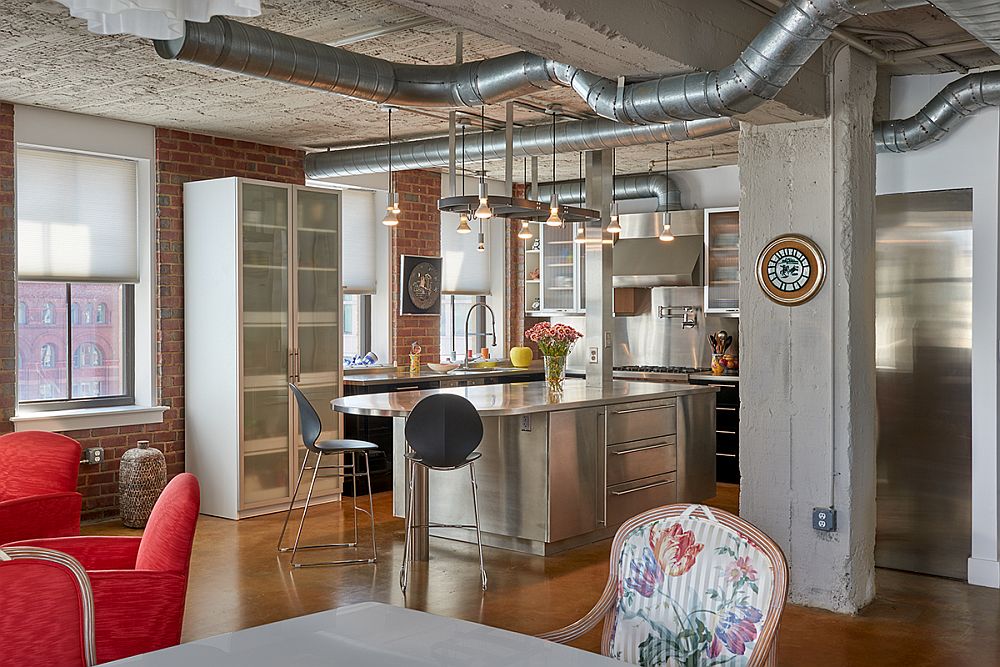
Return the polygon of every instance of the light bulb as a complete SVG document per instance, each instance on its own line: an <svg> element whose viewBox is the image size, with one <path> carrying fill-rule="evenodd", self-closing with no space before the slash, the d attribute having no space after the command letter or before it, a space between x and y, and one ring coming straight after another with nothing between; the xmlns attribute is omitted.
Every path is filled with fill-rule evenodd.
<svg viewBox="0 0 1000 667"><path fill-rule="evenodd" d="M667 217L661 232L659 236L659 240L665 242L669 242L674 240L674 235L672 234L670 222L669 223L669 217Z"/></svg>
<svg viewBox="0 0 1000 667"><path fill-rule="evenodd" d="M533 238L533 235L530 229L528 221L524 220L518 233L518 238L524 240L529 240Z"/></svg>
<svg viewBox="0 0 1000 667"><path fill-rule="evenodd" d="M613 215L612 214L610 222L607 227L606 231L611 234L620 234L622 231L617 213Z"/></svg>
<svg viewBox="0 0 1000 667"><path fill-rule="evenodd" d="M486 219L490 218L494 215L488 204L488 196L487 194L485 181L481 176L479 186L479 206L475 211L474 216L479 219Z"/></svg>
<svg viewBox="0 0 1000 667"><path fill-rule="evenodd" d="M562 226L563 221L559 214L559 206L556 194L552 193L550 200L550 215L545 221L546 224L550 226Z"/></svg>
<svg viewBox="0 0 1000 667"><path fill-rule="evenodd" d="M390 202L386 209L386 214L381 223L386 226L397 226L399 223L398 214L400 213L395 193L390 193Z"/></svg>
<svg viewBox="0 0 1000 667"><path fill-rule="evenodd" d="M484 235L481 231L478 236L478 241L477 252L485 252L485 240Z"/></svg>
<svg viewBox="0 0 1000 667"><path fill-rule="evenodd" d="M469 224L469 220L468 215L463 211L460 216L460 221L457 229L457 233L462 234L467 234L473 232Z"/></svg>

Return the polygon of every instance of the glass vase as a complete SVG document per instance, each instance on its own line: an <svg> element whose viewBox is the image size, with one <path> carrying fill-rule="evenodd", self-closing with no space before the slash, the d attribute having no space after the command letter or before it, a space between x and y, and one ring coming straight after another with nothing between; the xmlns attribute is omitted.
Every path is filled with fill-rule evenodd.
<svg viewBox="0 0 1000 667"><path fill-rule="evenodd" d="M558 391L562 390L566 372L567 355L559 355L557 356L544 356L543 359L544 372L546 381L550 390Z"/></svg>

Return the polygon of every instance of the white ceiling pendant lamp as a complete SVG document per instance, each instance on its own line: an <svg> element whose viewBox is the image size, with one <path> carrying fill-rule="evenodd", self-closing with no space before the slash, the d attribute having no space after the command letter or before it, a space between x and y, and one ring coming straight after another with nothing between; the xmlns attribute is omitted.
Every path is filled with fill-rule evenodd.
<svg viewBox="0 0 1000 667"><path fill-rule="evenodd" d="M550 215L544 222L550 226L560 226L564 223L560 215L560 208L556 191L558 185L556 181L556 115L559 109L554 105L548 110L552 117L552 193L550 199Z"/></svg>
<svg viewBox="0 0 1000 667"><path fill-rule="evenodd" d="M457 228L457 233L462 234L467 234L473 232L469 224L469 212L463 210L460 214L459 224ZM462 195L465 196L465 127L463 123L462 130L462 166L461 170L462 180Z"/></svg>
<svg viewBox="0 0 1000 667"><path fill-rule="evenodd" d="M474 213L474 217L481 220L485 220L493 217L493 212L489 205L486 180L485 159L485 148L484 144L485 134L485 107L481 105L481 166L479 176L479 184L478 189L479 205Z"/></svg>
<svg viewBox="0 0 1000 667"><path fill-rule="evenodd" d="M520 229L517 235L519 239L525 240L529 240L533 238L533 235L530 228L527 220L522 220Z"/></svg>
<svg viewBox="0 0 1000 667"><path fill-rule="evenodd" d="M390 105L388 108L388 151L389 155L388 160L388 204L386 210L386 214L382 221L382 224L389 227L393 227L398 225L399 221L398 217L401 211L398 204L398 195L395 190L394 185L392 166L392 113L393 109Z"/></svg>
<svg viewBox="0 0 1000 667"><path fill-rule="evenodd" d="M613 236L621 233L622 229L620 225L618 209L618 203L613 194L612 199L610 221L606 229L607 232ZM612 152L612 183L614 183L616 168L616 151L613 147ZM614 185L611 190L614 191Z"/></svg>
<svg viewBox="0 0 1000 667"><path fill-rule="evenodd" d="M664 221L662 229L659 235L659 240L663 242L669 242L674 240L674 236L671 230L670 219L670 211L669 208L663 212L663 219ZM669 175L669 142L665 142L665 158L664 175L668 177Z"/></svg>
<svg viewBox="0 0 1000 667"><path fill-rule="evenodd" d="M166 40L184 36L184 21L207 22L215 15L251 17L261 15L260 0L56 0L67 7L73 17L86 20L89 31L101 35L129 34L145 38Z"/></svg>

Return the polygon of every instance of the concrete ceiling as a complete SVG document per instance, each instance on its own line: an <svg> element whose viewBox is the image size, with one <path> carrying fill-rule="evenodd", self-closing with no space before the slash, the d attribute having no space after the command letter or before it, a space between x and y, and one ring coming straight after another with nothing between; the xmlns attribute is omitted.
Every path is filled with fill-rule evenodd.
<svg viewBox="0 0 1000 667"><path fill-rule="evenodd" d="M385 139L385 114L368 103L197 66L160 60L148 41L129 36L96 36L55 1L0 0L0 100L289 146L313 148L379 143ZM544 5L560 19L546 23L527 9L540 6L535 0L507 0L501 4L477 0L396 0L440 15L432 5L450 7L449 19L490 35L465 32L465 59L489 58L523 48L609 74L620 72L632 75L677 72L725 64L763 24L764 17L735 0L629 0L628 6L648 10L639 16L660 17L646 21L622 20L622 31L611 30L592 20L573 28L580 15L551 8L580 0L552 0ZM386 0L265 0L263 16L247 22L320 42L333 42L425 15ZM413 28L351 44L347 49L400 62L445 63L454 61L456 26L438 19ZM814 116L824 101L815 97L817 73L811 64L782 100L756 113L755 123ZM670 153L676 168L693 168L735 163L736 134L672 145ZM436 109L430 115L404 110L394 115L394 134L400 138L434 136L447 133L446 113ZM923 8L912 13L911 25L895 26L931 43L953 38L957 26L937 15L931 25ZM619 150L617 160L619 173L646 171L650 160L662 159L662 145ZM561 103L568 112L585 114L589 111L573 92L559 87L524 99L535 106ZM664 29L693 56L705 62L681 62L662 53ZM519 21L512 28L474 17L475 10L489 8ZM561 155L557 162L557 178L576 177L577 155ZM518 106L514 120L524 125L546 122L548 117ZM594 0L588 3L610 23L620 5ZM991 61L991 54L976 51L958 57L963 63ZM502 177L503 162L487 164L491 177ZM499 106L486 109L489 117L502 121L505 109ZM539 160L543 180L551 174L550 159ZM938 71L940 60L922 64L926 71ZM522 180L523 164L515 164L515 179ZM876 21L858 28L886 28ZM882 48L904 45L897 39ZM694 15L703 24L692 29ZM677 28L687 16L686 29Z"/></svg>

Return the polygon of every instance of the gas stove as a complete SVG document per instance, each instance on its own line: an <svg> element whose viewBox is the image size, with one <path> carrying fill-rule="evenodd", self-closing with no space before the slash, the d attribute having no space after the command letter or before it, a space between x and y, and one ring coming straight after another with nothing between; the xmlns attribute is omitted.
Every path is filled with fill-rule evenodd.
<svg viewBox="0 0 1000 667"><path fill-rule="evenodd" d="M669 366L630 365L618 366L613 368L615 379L624 379L667 382L688 382L689 375L698 373L709 372L711 369L691 367Z"/></svg>

